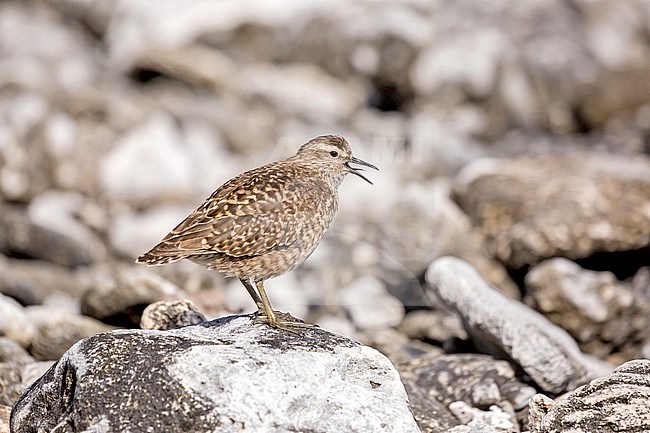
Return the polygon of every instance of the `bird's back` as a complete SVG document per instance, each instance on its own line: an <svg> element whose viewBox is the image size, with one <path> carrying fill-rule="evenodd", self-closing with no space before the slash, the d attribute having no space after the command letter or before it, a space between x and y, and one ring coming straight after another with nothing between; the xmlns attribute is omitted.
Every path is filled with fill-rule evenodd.
<svg viewBox="0 0 650 433"><path fill-rule="evenodd" d="M279 275L298 266L314 249L331 223L338 206L337 190L322 179L314 169L289 160L276 162L242 173L221 186L197 209L168 234L159 244L138 258L138 262L154 265L169 263L184 258L188 258L233 276L250 277L246 273L260 273L260 267L269 267L268 259L275 258L276 263L271 274Z"/></svg>

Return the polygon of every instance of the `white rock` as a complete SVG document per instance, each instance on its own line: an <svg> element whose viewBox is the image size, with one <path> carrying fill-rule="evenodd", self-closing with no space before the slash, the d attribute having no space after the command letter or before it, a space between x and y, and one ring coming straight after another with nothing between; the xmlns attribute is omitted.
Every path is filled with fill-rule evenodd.
<svg viewBox="0 0 650 433"><path fill-rule="evenodd" d="M542 389L557 393L573 389L593 378L610 371L610 366L581 352L577 344L569 334L529 307L500 293L485 282L474 268L462 260L454 257L445 256L433 261L426 274L426 278L431 295L436 297L459 313L467 330L475 345L485 353L509 357L523 369Z"/></svg>
<svg viewBox="0 0 650 433"><path fill-rule="evenodd" d="M404 307L400 301L388 292L383 282L376 277L370 276L362 276L354 281L343 289L341 297L342 304L350 314L355 324L361 329L366 329L395 326L400 323L404 315Z"/></svg>
<svg viewBox="0 0 650 433"><path fill-rule="evenodd" d="M516 427L510 415L497 406L491 406L487 412L473 407L462 401L457 401L449 404L450 411L465 424L469 426L481 427L482 426L493 427L496 431L505 433L511 431Z"/></svg>
<svg viewBox="0 0 650 433"><path fill-rule="evenodd" d="M421 53L413 66L412 75L413 84L417 92L425 94L439 90L445 86L454 85L466 85L471 94L479 97L487 95L493 88L496 79L500 59L509 47L506 37L499 30L482 28L473 32L469 31L459 32L457 36L448 38L445 44L433 44Z"/></svg>
<svg viewBox="0 0 650 433"><path fill-rule="evenodd" d="M317 322L318 326L327 331L341 335L350 338L356 339L357 335L356 328L352 322L345 318L330 314L326 314L319 317Z"/></svg>
<svg viewBox="0 0 650 433"><path fill-rule="evenodd" d="M28 206L28 214L31 220L36 224L54 231L72 239L87 250L97 260L102 260L106 254L106 249L102 241L86 226L79 221L77 216L81 214L85 204L85 199L82 194L75 192L49 190L35 197Z"/></svg>
<svg viewBox="0 0 650 433"><path fill-rule="evenodd" d="M326 119L345 119L363 103L364 94L360 85L339 80L327 74L318 68L309 65L274 66L263 64L248 66L242 72L240 78L240 91L246 96L253 99L261 98L286 114L301 116L322 121Z"/></svg>
<svg viewBox="0 0 650 433"><path fill-rule="evenodd" d="M189 195L192 190L192 160L183 145L183 138L173 119L168 114L156 113L145 124L125 135L111 150L100 163L99 176L100 185L109 196L125 199L147 199Z"/></svg>
<svg viewBox="0 0 650 433"><path fill-rule="evenodd" d="M168 331L132 330L99 334L80 342L67 352L50 372L15 403L11 430L26 431L37 425L49 431L64 418L71 417L80 431L126 431L132 426L134 417L138 419L138 428L143 431L179 431L183 430L231 433L246 431L277 433L291 431L333 433L347 432L372 433L387 431L394 433L420 433L408 404L408 398L398 373L388 359L374 349L319 329L304 330L303 335L274 330L265 325L253 325L248 317L231 317ZM73 373L76 387L64 386Z"/></svg>

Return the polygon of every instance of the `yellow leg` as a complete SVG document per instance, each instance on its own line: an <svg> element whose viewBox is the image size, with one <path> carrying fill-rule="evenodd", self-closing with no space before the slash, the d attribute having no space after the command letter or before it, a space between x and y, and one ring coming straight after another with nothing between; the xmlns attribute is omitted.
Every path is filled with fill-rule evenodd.
<svg viewBox="0 0 650 433"><path fill-rule="evenodd" d="M261 300L264 313L267 319L267 323L272 327L277 327L277 323L274 312L271 305L267 295L263 286L263 281L256 282L256 286L258 290L261 297Z"/></svg>
<svg viewBox="0 0 650 433"><path fill-rule="evenodd" d="M299 328L313 328L315 325L298 321L289 314L286 313L276 312L272 309L271 305L263 285L263 281L256 282L256 286L261 298L263 312L265 317L258 317L258 321L265 323L274 328L280 329L300 335ZM277 319L277 314L282 320Z"/></svg>
<svg viewBox="0 0 650 433"><path fill-rule="evenodd" d="M258 312L263 312L264 310L262 301L250 281L251 280L240 278L241 283L243 284L254 301L258 309Z"/></svg>

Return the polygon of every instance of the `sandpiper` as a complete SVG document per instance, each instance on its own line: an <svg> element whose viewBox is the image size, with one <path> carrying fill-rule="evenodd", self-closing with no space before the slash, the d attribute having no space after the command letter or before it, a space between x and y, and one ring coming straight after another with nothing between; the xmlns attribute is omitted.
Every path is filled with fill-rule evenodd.
<svg viewBox="0 0 650 433"><path fill-rule="evenodd" d="M138 258L136 262L151 265L160 265L187 259L219 271L227 276L239 278L258 307L256 321L278 328L295 332L295 328L314 326L294 319L290 315L273 311L264 287L265 280L284 274L300 266L315 249L329 227L338 209L338 189L345 176L352 173L371 183L353 164L378 169L374 165L354 157L347 139L337 135L323 135L312 139L300 147L296 155L243 173L225 183L153 248Z"/></svg>

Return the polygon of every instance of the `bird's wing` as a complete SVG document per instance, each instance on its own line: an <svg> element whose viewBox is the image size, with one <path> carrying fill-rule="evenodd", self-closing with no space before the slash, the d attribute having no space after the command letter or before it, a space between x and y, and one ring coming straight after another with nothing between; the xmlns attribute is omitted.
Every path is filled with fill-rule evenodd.
<svg viewBox="0 0 650 433"><path fill-rule="evenodd" d="M183 221L173 230L154 248L148 254L156 256L184 256L217 252L236 257L259 255L276 248L286 247L299 242L302 222L300 215L300 186L293 182L294 177L287 173L279 175L274 171L271 177L267 173L254 171L243 174L222 186L200 207Z"/></svg>

